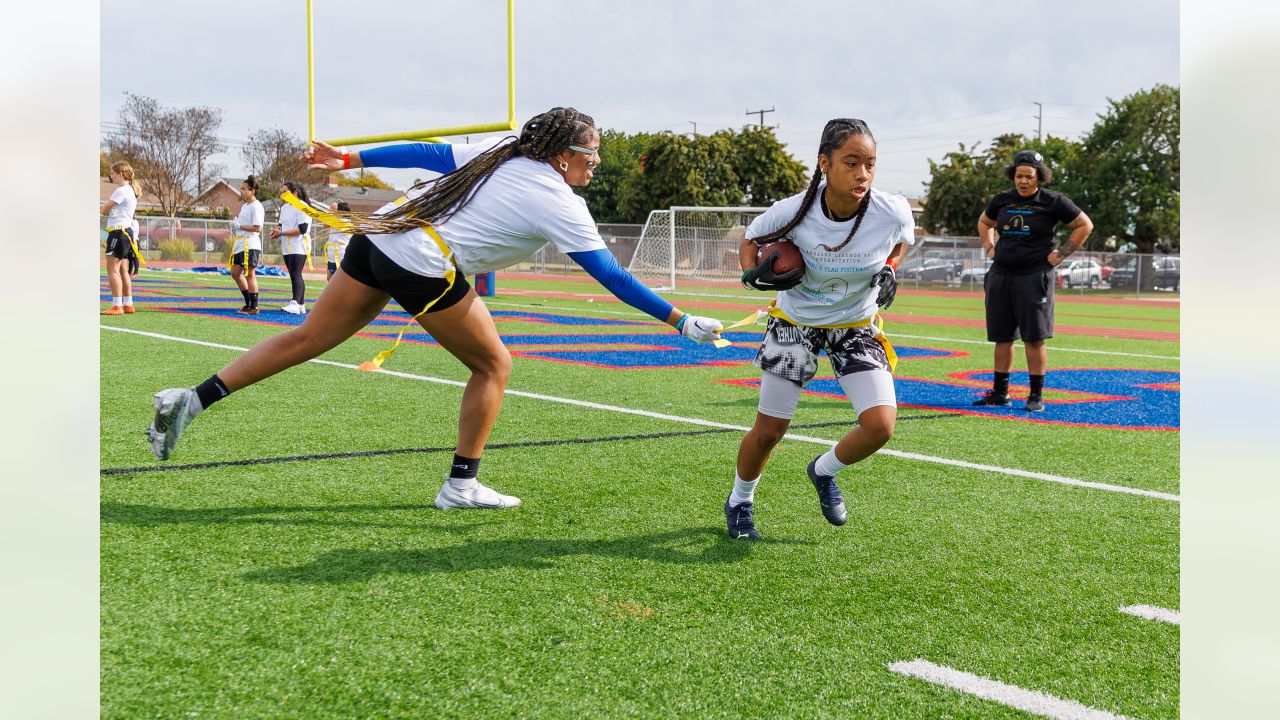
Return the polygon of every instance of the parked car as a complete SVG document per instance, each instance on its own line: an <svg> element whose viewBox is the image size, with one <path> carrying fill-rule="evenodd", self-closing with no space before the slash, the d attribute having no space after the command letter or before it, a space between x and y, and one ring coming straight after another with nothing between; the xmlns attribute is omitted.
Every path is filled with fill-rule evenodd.
<svg viewBox="0 0 1280 720"><path fill-rule="evenodd" d="M899 269L897 274L900 280L910 280L918 282L949 282L960 273L963 268L963 262L957 260L933 259L926 259L921 261L909 262Z"/></svg>
<svg viewBox="0 0 1280 720"><path fill-rule="evenodd" d="M1080 286L1093 287L1102 282L1102 265L1093 259L1066 260L1057 267L1059 287L1069 287Z"/></svg>
<svg viewBox="0 0 1280 720"><path fill-rule="evenodd" d="M962 284L981 284L985 281L985 276L993 264L992 260L984 260L981 264L964 270L960 272L957 279Z"/></svg>
<svg viewBox="0 0 1280 720"><path fill-rule="evenodd" d="M1142 274L1144 278L1150 276L1154 277L1153 288L1176 291L1180 289L1180 257L1173 256L1142 257ZM1109 280L1112 288L1134 288L1137 280L1137 272L1139 259L1135 256L1114 269Z"/></svg>

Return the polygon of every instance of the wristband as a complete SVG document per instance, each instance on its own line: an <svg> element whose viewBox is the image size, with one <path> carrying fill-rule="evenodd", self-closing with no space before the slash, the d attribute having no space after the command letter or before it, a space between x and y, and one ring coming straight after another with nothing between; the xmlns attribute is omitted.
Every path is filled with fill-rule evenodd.
<svg viewBox="0 0 1280 720"><path fill-rule="evenodd" d="M342 155L343 163L343 169L351 169L351 155L350 151L344 151Z"/></svg>
<svg viewBox="0 0 1280 720"><path fill-rule="evenodd" d="M676 332L682 332L682 329L689 316L688 314L684 314L677 322L675 326Z"/></svg>
<svg viewBox="0 0 1280 720"><path fill-rule="evenodd" d="M895 258L890 258L886 260L886 266L894 270L896 276L896 270L900 263L901 257Z"/></svg>

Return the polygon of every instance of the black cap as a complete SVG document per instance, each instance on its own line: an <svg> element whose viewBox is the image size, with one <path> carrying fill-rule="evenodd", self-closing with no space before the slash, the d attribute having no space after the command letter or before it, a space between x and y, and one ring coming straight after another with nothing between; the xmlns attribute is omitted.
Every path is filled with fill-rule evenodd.
<svg viewBox="0 0 1280 720"><path fill-rule="evenodd" d="M1044 168L1043 160L1043 156L1038 152L1031 150L1026 150L1017 152L1013 159L1013 166L1028 166L1040 168Z"/></svg>

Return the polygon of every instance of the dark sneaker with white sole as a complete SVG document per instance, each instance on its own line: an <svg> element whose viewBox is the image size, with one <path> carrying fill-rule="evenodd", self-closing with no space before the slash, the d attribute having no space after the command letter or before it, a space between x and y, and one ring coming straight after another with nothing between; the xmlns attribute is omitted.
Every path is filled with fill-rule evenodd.
<svg viewBox="0 0 1280 720"><path fill-rule="evenodd" d="M1031 396L1027 398L1025 410L1029 412L1043 412L1045 408L1043 401L1040 397Z"/></svg>
<svg viewBox="0 0 1280 720"><path fill-rule="evenodd" d="M749 502L731 506L727 499L724 507L728 529L728 535L729 539L754 541L760 540L761 536L755 526L753 516L753 503Z"/></svg>
<svg viewBox="0 0 1280 720"><path fill-rule="evenodd" d="M815 469L817 457L808 465L807 473L817 492L820 502L823 515L829 523L839 526L845 524L848 517L840 488L833 476L818 476Z"/></svg>
<svg viewBox="0 0 1280 720"><path fill-rule="evenodd" d="M972 402L973 406L1010 406L1011 402L1007 394L1003 394L992 391L987 391L982 398Z"/></svg>

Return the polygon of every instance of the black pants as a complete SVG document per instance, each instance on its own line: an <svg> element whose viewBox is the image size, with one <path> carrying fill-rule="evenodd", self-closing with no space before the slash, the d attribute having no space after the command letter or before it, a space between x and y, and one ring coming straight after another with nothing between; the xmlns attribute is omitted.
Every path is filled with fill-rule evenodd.
<svg viewBox="0 0 1280 720"><path fill-rule="evenodd" d="M306 259L305 254L287 254L282 257L290 277L293 300L299 304L303 304L305 297L305 282L302 274Z"/></svg>

